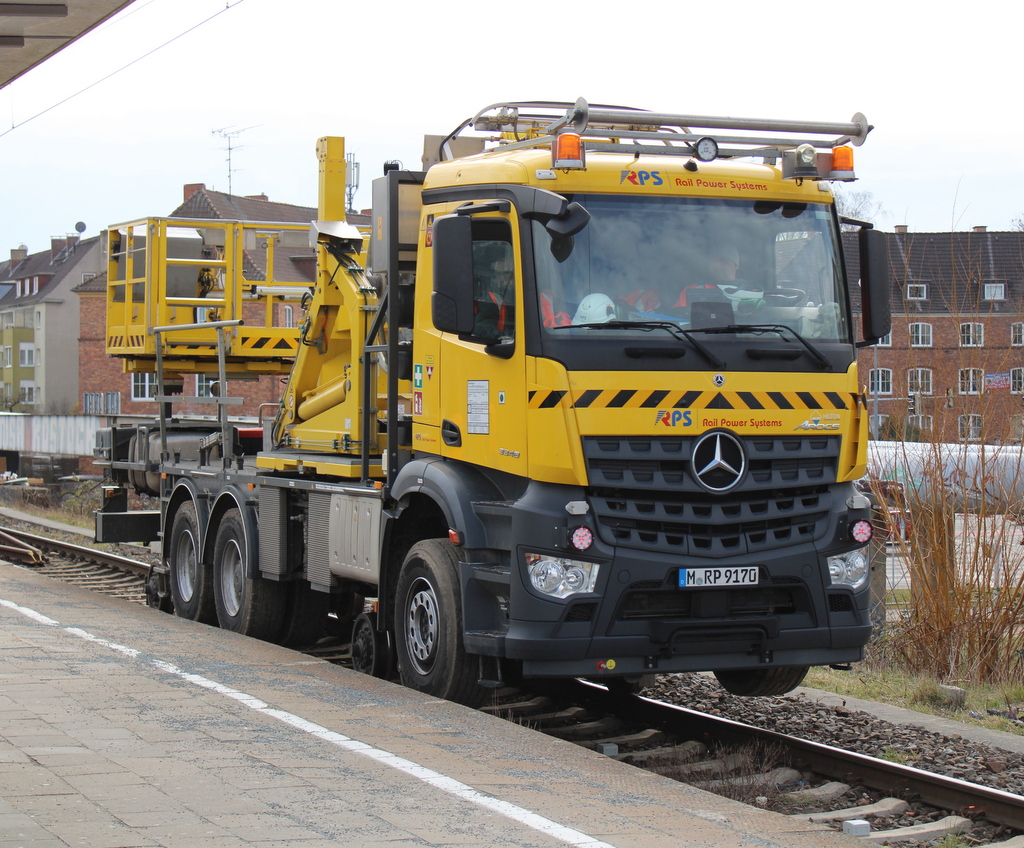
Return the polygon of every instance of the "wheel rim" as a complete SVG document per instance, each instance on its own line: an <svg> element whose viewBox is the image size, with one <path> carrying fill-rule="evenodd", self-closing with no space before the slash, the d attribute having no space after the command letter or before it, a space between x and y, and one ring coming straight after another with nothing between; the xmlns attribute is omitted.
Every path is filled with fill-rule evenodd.
<svg viewBox="0 0 1024 848"><path fill-rule="evenodd" d="M220 580L223 605L227 613L233 617L237 615L241 609L244 583L245 577L241 552L237 540L231 538L225 546L220 572Z"/></svg>
<svg viewBox="0 0 1024 848"><path fill-rule="evenodd" d="M420 578L414 582L410 592L405 631L408 650L412 664L419 674L426 674L431 670L438 638L439 621L437 600L433 588L428 581Z"/></svg>
<svg viewBox="0 0 1024 848"><path fill-rule="evenodd" d="M178 589L178 593L183 601L191 601L194 595L198 581L198 558L196 541L191 530L185 530L178 538L175 552L174 569L174 578Z"/></svg>

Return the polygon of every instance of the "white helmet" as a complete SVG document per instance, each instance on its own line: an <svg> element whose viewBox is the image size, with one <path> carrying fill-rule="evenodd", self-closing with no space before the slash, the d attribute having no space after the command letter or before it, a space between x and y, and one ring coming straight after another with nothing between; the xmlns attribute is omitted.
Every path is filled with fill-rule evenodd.
<svg viewBox="0 0 1024 848"><path fill-rule="evenodd" d="M575 325L593 323L605 323L617 317L614 303L606 294L595 293L586 296L580 303L572 322Z"/></svg>

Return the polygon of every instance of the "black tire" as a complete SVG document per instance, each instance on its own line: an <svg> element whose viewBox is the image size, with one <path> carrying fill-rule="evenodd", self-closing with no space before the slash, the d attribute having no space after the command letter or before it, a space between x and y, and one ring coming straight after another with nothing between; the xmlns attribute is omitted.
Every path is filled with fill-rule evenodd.
<svg viewBox="0 0 1024 848"><path fill-rule="evenodd" d="M441 698L473 707L481 705L489 691L478 684L478 663L476 657L467 653L464 648L461 597L458 580L458 562L454 546L447 541L432 539L416 543L409 551L401 568L397 584L395 611L395 644L401 682L410 688Z"/></svg>
<svg viewBox="0 0 1024 848"><path fill-rule="evenodd" d="M351 652L353 669L361 673L389 680L393 672L393 655L387 633L377 631L377 617L375 613L365 613L359 615L353 623L351 633Z"/></svg>
<svg viewBox="0 0 1024 848"><path fill-rule="evenodd" d="M211 569L200 555L201 547L199 527L194 505L190 501L179 506L172 523L168 559L170 588L174 611L177 616L209 624L215 624L217 620L215 608Z"/></svg>
<svg viewBox="0 0 1024 848"><path fill-rule="evenodd" d="M217 618L221 628L267 641L274 641L282 631L287 599L287 584L247 576L247 550L243 520L237 508L225 512L217 529L213 560L214 590Z"/></svg>
<svg viewBox="0 0 1024 848"><path fill-rule="evenodd" d="M720 683L729 693L739 696L776 696L786 694L801 684L809 670L809 666L795 666L752 669L724 670L713 672Z"/></svg>
<svg viewBox="0 0 1024 848"><path fill-rule="evenodd" d="M315 644L325 633L331 599L330 594L314 590L306 581L297 580L290 583L287 590L288 597L284 617L282 630L277 639L278 643L286 647L303 647Z"/></svg>

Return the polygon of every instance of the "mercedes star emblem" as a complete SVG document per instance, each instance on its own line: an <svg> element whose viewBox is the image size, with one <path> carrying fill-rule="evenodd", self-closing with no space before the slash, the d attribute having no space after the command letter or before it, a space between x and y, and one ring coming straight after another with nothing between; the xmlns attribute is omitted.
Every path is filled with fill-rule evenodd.
<svg viewBox="0 0 1024 848"><path fill-rule="evenodd" d="M703 435L695 444L691 458L691 470L698 484L706 490L713 493L724 493L735 487L742 479L746 470L746 458L742 444L738 438L728 432L714 431Z"/></svg>

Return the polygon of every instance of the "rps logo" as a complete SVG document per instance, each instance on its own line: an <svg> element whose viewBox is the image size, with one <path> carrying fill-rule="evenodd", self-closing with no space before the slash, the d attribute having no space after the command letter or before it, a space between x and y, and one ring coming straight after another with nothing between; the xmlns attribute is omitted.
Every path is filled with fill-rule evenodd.
<svg viewBox="0 0 1024 848"><path fill-rule="evenodd" d="M664 184L659 171L644 171L622 170L620 176L620 185L627 181L634 185L643 186L649 183L655 186Z"/></svg>
<svg viewBox="0 0 1024 848"><path fill-rule="evenodd" d="M669 427L681 426L688 427L692 425L692 418L690 410L675 410L667 411L662 409L657 412L655 424L662 424Z"/></svg>

